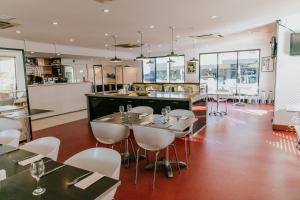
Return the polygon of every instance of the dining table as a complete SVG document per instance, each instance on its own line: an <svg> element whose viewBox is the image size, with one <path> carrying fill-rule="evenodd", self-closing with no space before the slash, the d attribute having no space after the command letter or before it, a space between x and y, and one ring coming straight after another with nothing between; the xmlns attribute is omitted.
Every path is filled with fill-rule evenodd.
<svg viewBox="0 0 300 200"><path fill-rule="evenodd" d="M167 120L163 120L163 116L155 114L137 113L132 113L128 112L122 113L118 112L95 119L94 122L100 122L98 123L104 122L118 124L122 124L127 126L132 129L132 125L146 126L149 127L168 130L172 132L182 132L188 129L198 120L194 117L189 117L183 118L180 116L169 116ZM163 166L165 173L166 177L171 178L173 177L172 164L177 164L177 162L169 159L169 147L167 147L163 158L157 162L157 166ZM145 166L145 169L149 170L154 168L154 163L150 163ZM182 168L187 167L186 163L182 161L179 161L179 166Z"/></svg>
<svg viewBox="0 0 300 200"><path fill-rule="evenodd" d="M40 179L40 183L41 187L45 188L46 192L38 196L33 196L32 192L36 187L36 180L31 176L30 169L30 164L24 166L20 165L18 161L26 159L29 157L37 156L37 154L5 145L0 145L0 170L5 170L6 178L0 178L0 199L43 199L47 200L60 199L70 199L74 200L81 199L89 200L102 198L121 184L120 180L118 180L105 176L104 176L84 189L80 188L75 185L69 186L67 183L85 174L89 173L89 171L60 163L51 159L46 157L42 158L45 166L45 173ZM90 177L85 177L84 179Z"/></svg>

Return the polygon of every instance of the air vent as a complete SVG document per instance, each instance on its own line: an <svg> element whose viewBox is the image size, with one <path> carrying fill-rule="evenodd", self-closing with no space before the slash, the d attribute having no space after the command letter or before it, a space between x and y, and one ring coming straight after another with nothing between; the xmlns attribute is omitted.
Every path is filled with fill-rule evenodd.
<svg viewBox="0 0 300 200"><path fill-rule="evenodd" d="M200 39L212 39L219 38L223 38L223 36L219 34L204 34L202 35L190 36L191 38Z"/></svg>
<svg viewBox="0 0 300 200"><path fill-rule="evenodd" d="M0 21L0 29L4 29L13 27L19 25L14 23L4 21Z"/></svg>
<svg viewBox="0 0 300 200"><path fill-rule="evenodd" d="M94 0L99 3L112 2L112 0Z"/></svg>
<svg viewBox="0 0 300 200"><path fill-rule="evenodd" d="M119 44L115 45L116 47L125 48L137 48L141 46L141 44L134 44L126 43L124 44Z"/></svg>

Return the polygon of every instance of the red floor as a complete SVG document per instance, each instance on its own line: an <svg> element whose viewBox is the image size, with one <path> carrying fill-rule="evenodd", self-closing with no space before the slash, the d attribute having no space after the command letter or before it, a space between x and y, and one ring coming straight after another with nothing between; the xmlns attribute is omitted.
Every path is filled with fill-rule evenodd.
<svg viewBox="0 0 300 200"><path fill-rule="evenodd" d="M133 163L129 169L121 168L121 184L117 191L116 200L162 199L195 200L201 199L209 200L300 200L300 175L298 171L300 167L300 153L294 149L295 133L273 132L271 128L272 106L249 105L245 107L230 107L228 116L218 117L209 116L207 128L193 138L191 146L191 154L188 169L181 170L181 174L173 167L175 176L171 179L166 178L162 171L158 171L155 191L153 193L151 187L153 172L142 170L145 160L140 163L140 173L138 185L134 185L134 177L135 169ZM61 147L58 160L63 161L72 155L85 149L95 146L95 141L89 129L86 119L35 132L34 138L50 135L58 137L61 141ZM180 158L184 160L183 141L177 141L177 147Z"/></svg>

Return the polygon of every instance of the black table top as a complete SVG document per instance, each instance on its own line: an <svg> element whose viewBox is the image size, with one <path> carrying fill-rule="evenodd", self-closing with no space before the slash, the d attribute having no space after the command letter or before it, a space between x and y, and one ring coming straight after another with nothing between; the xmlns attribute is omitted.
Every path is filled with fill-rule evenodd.
<svg viewBox="0 0 300 200"><path fill-rule="evenodd" d="M102 195L103 195L117 187L120 183L120 181L105 176L84 190L81 189L74 186L68 187L66 183L88 172L88 171L67 165L41 178L40 183L41 187L46 188L46 192L37 198L31 194L36 187L36 180L30 175L29 166L31 165L21 166L12 161L16 159L21 159L29 155L33 155L35 154L22 150L18 150L9 153L0 155L0 168L6 170L7 175L7 179L0 181L0 199L4 199L8 200L13 199L61 199L94 199ZM52 160L48 158L44 158L45 168L45 172L46 172L63 164Z"/></svg>
<svg viewBox="0 0 300 200"><path fill-rule="evenodd" d="M162 123L159 119L155 119L154 115L150 115L145 116L140 119L139 116L141 114L135 113L128 113L126 117L121 117L121 113L113 113L113 114L101 117L94 120L96 122L108 122L117 124L134 125L141 125L142 122L152 122L151 124L143 125L154 128L166 129L172 131L176 131L180 132L184 131L188 128L193 125L193 123L198 119L191 117L183 120L175 118L170 116L168 121L166 123ZM101 121L102 120L106 118L110 118L109 120ZM156 117L160 117L157 115L155 115Z"/></svg>

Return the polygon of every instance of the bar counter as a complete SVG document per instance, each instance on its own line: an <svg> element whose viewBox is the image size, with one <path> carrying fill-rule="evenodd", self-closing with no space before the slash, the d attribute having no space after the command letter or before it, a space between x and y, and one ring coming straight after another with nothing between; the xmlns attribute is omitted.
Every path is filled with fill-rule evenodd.
<svg viewBox="0 0 300 200"><path fill-rule="evenodd" d="M140 96L133 92L129 92L129 94L107 93L92 93L86 94L88 107L88 113L89 121L111 114L115 112L119 112L119 106L122 105L126 108L126 105L130 104L134 107L139 106L148 106L154 108L154 114L161 114L161 109L167 106L170 106L172 110L175 109L182 109L193 110L195 114L198 119L194 126L194 133L206 125L206 103L207 95L198 93L172 92L150 92L144 96Z"/></svg>

